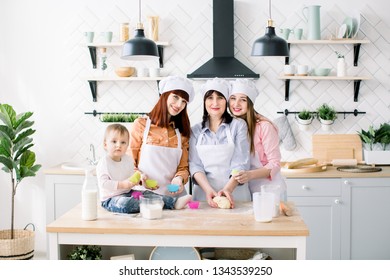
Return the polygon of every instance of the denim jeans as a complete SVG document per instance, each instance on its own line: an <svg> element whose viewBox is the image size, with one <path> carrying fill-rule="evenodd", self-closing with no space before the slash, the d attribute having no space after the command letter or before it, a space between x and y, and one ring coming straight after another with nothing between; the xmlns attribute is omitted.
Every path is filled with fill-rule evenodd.
<svg viewBox="0 0 390 280"><path fill-rule="evenodd" d="M101 202L101 206L107 210L111 212L124 213L140 213L140 205L139 207L140 202L138 199L133 197L132 194L136 191L130 190L129 192L113 197ZM174 209L174 207L177 197L166 196L157 194L150 191L142 191L142 195L158 195L162 197L164 204L164 209Z"/></svg>

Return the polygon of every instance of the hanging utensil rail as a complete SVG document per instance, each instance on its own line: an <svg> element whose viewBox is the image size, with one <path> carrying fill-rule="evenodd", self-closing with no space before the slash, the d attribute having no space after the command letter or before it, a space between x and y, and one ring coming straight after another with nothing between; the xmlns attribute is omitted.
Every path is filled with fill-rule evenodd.
<svg viewBox="0 0 390 280"><path fill-rule="evenodd" d="M351 112L346 111L338 112L335 113L339 114L343 114L344 116L344 120L346 117L346 115L350 114L354 114L352 115L356 116L360 114L366 114L366 112L359 112L356 108L355 110ZM287 117L290 114L298 114L301 112L299 111L290 111L287 109L286 109L283 111L276 112L279 114L285 114ZM314 111L315 112L309 112L316 115L319 113Z"/></svg>

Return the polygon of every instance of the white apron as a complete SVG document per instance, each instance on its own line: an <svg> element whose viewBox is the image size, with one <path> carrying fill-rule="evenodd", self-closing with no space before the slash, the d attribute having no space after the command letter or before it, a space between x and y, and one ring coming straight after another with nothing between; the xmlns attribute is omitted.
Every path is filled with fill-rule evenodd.
<svg viewBox="0 0 390 280"><path fill-rule="evenodd" d="M287 200L286 199L286 191L287 187L284 179L280 171L279 172L275 174L271 181L267 178L263 178L255 179L249 181L249 188L252 195L255 192L260 192L261 190L261 185L279 185L280 187L280 199L283 201ZM256 153L252 154L251 153L250 166L250 170L262 168L263 166L260 161L259 156L257 151L254 152Z"/></svg>
<svg viewBox="0 0 390 280"><path fill-rule="evenodd" d="M230 172L230 163L234 153L234 145L230 130L227 126L226 133L228 142L227 144L213 145L201 145L201 141L203 137L203 134L200 135L197 142L196 147L198 154L204 166L206 172L206 176L212 188L217 192L223 188L229 180ZM233 192L233 199L236 201L250 201L250 192L247 184L242 185L238 185ZM206 197L202 188L194 183L193 194L193 200L206 201Z"/></svg>
<svg viewBox="0 0 390 280"><path fill-rule="evenodd" d="M146 174L149 179L157 180L159 188L153 192L164 195L171 195L168 191L166 186L171 183L171 181L176 173L182 154L182 148L181 135L178 129L174 129L178 138L178 147L176 148L157 146L145 143L150 129L151 120L148 118L146 123L141 150L141 155L138 167L141 172ZM143 190L147 190L142 186L138 186L134 189Z"/></svg>

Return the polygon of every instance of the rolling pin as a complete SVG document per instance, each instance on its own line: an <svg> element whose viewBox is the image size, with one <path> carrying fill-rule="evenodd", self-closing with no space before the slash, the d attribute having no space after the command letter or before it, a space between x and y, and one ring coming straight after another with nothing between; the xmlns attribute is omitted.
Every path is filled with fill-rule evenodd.
<svg viewBox="0 0 390 280"><path fill-rule="evenodd" d="M357 159L334 159L331 161L331 165L336 166L356 166L358 163Z"/></svg>
<svg viewBox="0 0 390 280"><path fill-rule="evenodd" d="M311 165L319 163L318 162L318 160L314 158L305 158L292 162L287 162L285 166L289 169L297 168L298 167Z"/></svg>

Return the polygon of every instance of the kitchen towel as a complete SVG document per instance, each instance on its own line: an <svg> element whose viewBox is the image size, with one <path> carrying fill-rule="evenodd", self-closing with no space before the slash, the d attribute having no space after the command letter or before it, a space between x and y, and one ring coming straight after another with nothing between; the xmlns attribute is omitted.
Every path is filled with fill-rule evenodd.
<svg viewBox="0 0 390 280"><path fill-rule="evenodd" d="M290 125L288 121L287 116L283 115L283 116L278 118L274 120L274 122L277 126L279 130L279 141L283 144L283 148L288 151L291 151L295 149L297 145L296 146L296 141Z"/></svg>

